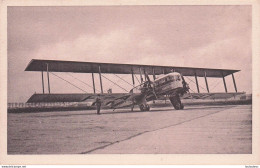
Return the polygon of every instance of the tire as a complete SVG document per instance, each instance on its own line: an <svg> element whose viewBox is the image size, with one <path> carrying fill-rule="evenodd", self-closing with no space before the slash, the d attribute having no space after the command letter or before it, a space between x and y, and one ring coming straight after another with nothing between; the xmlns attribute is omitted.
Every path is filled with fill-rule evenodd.
<svg viewBox="0 0 260 168"><path fill-rule="evenodd" d="M183 109L184 107L180 100L179 96L175 96L177 97L170 97L170 100L174 108L177 110Z"/></svg>
<svg viewBox="0 0 260 168"><path fill-rule="evenodd" d="M143 104L141 104L140 106L139 104L140 111L144 111L144 109L145 109Z"/></svg>
<svg viewBox="0 0 260 168"><path fill-rule="evenodd" d="M184 105L182 103L181 105L181 109L184 109Z"/></svg>
<svg viewBox="0 0 260 168"><path fill-rule="evenodd" d="M149 111L150 110L150 106L149 105L145 105L141 104L140 106L139 104L140 111Z"/></svg>
<svg viewBox="0 0 260 168"><path fill-rule="evenodd" d="M146 108L145 110L147 111L150 111L150 107L147 103Z"/></svg>
<svg viewBox="0 0 260 168"><path fill-rule="evenodd" d="M174 105L173 105L176 110L180 110L181 108L181 104L177 101L176 100Z"/></svg>

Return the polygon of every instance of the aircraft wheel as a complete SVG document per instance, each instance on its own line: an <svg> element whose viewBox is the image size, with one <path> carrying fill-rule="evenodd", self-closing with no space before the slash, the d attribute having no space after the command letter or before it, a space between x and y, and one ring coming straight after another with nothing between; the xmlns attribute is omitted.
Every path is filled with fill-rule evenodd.
<svg viewBox="0 0 260 168"><path fill-rule="evenodd" d="M182 103L181 105L181 109L184 109L184 105Z"/></svg>
<svg viewBox="0 0 260 168"><path fill-rule="evenodd" d="M183 104L181 102L179 97L170 97L170 100L173 106L176 110L179 110L184 108Z"/></svg>
<svg viewBox="0 0 260 168"><path fill-rule="evenodd" d="M141 104L140 106L139 104L140 111L149 111L150 110L150 106L149 105L145 105Z"/></svg>
<svg viewBox="0 0 260 168"><path fill-rule="evenodd" d="M146 111L150 111L150 106L148 105L146 105Z"/></svg>
<svg viewBox="0 0 260 168"><path fill-rule="evenodd" d="M139 104L140 111L145 111L145 108L143 104L141 104L140 106Z"/></svg>
<svg viewBox="0 0 260 168"><path fill-rule="evenodd" d="M180 110L181 108L181 104L180 103L176 101L174 105L173 105L176 110Z"/></svg>

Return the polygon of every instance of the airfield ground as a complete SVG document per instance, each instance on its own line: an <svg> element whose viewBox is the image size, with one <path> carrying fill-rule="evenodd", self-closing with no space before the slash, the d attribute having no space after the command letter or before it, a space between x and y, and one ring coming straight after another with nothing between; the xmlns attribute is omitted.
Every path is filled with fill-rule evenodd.
<svg viewBox="0 0 260 168"><path fill-rule="evenodd" d="M248 154L252 153L252 105L217 105L213 106L186 106L184 110L175 111L172 107L154 108L147 112L141 112L136 108L134 112L124 109L114 111L110 110L102 110L102 115L96 115L96 110L82 111L68 111L52 112L30 113L8 113L8 154L74 154L111 153L116 154L123 153L140 154L144 153L155 154L208 154L212 153L217 154Z"/></svg>

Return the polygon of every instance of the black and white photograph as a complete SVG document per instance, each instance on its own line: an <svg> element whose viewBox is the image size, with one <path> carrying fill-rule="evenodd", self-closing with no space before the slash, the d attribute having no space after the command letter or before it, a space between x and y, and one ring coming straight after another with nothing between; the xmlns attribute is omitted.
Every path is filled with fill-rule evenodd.
<svg viewBox="0 0 260 168"><path fill-rule="evenodd" d="M6 56L7 89L6 112L1 111L6 117L6 151L8 156L75 155L97 157L101 154L161 154L216 154L220 156L223 154L250 155L254 154L253 135L253 77L253 8L251 4L235 5L144 5L81 5L39 6L33 5L25 6L6 6L7 43Z"/></svg>

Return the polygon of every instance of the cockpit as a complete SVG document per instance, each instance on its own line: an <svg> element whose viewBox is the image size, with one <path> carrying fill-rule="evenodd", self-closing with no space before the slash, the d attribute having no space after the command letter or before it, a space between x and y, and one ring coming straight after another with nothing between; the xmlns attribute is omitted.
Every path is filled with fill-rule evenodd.
<svg viewBox="0 0 260 168"><path fill-rule="evenodd" d="M158 86L159 85L166 83L170 81L181 81L182 79L181 75L179 73L175 72L171 73L170 73L166 75L162 75L162 76L158 78L154 81L154 85Z"/></svg>

